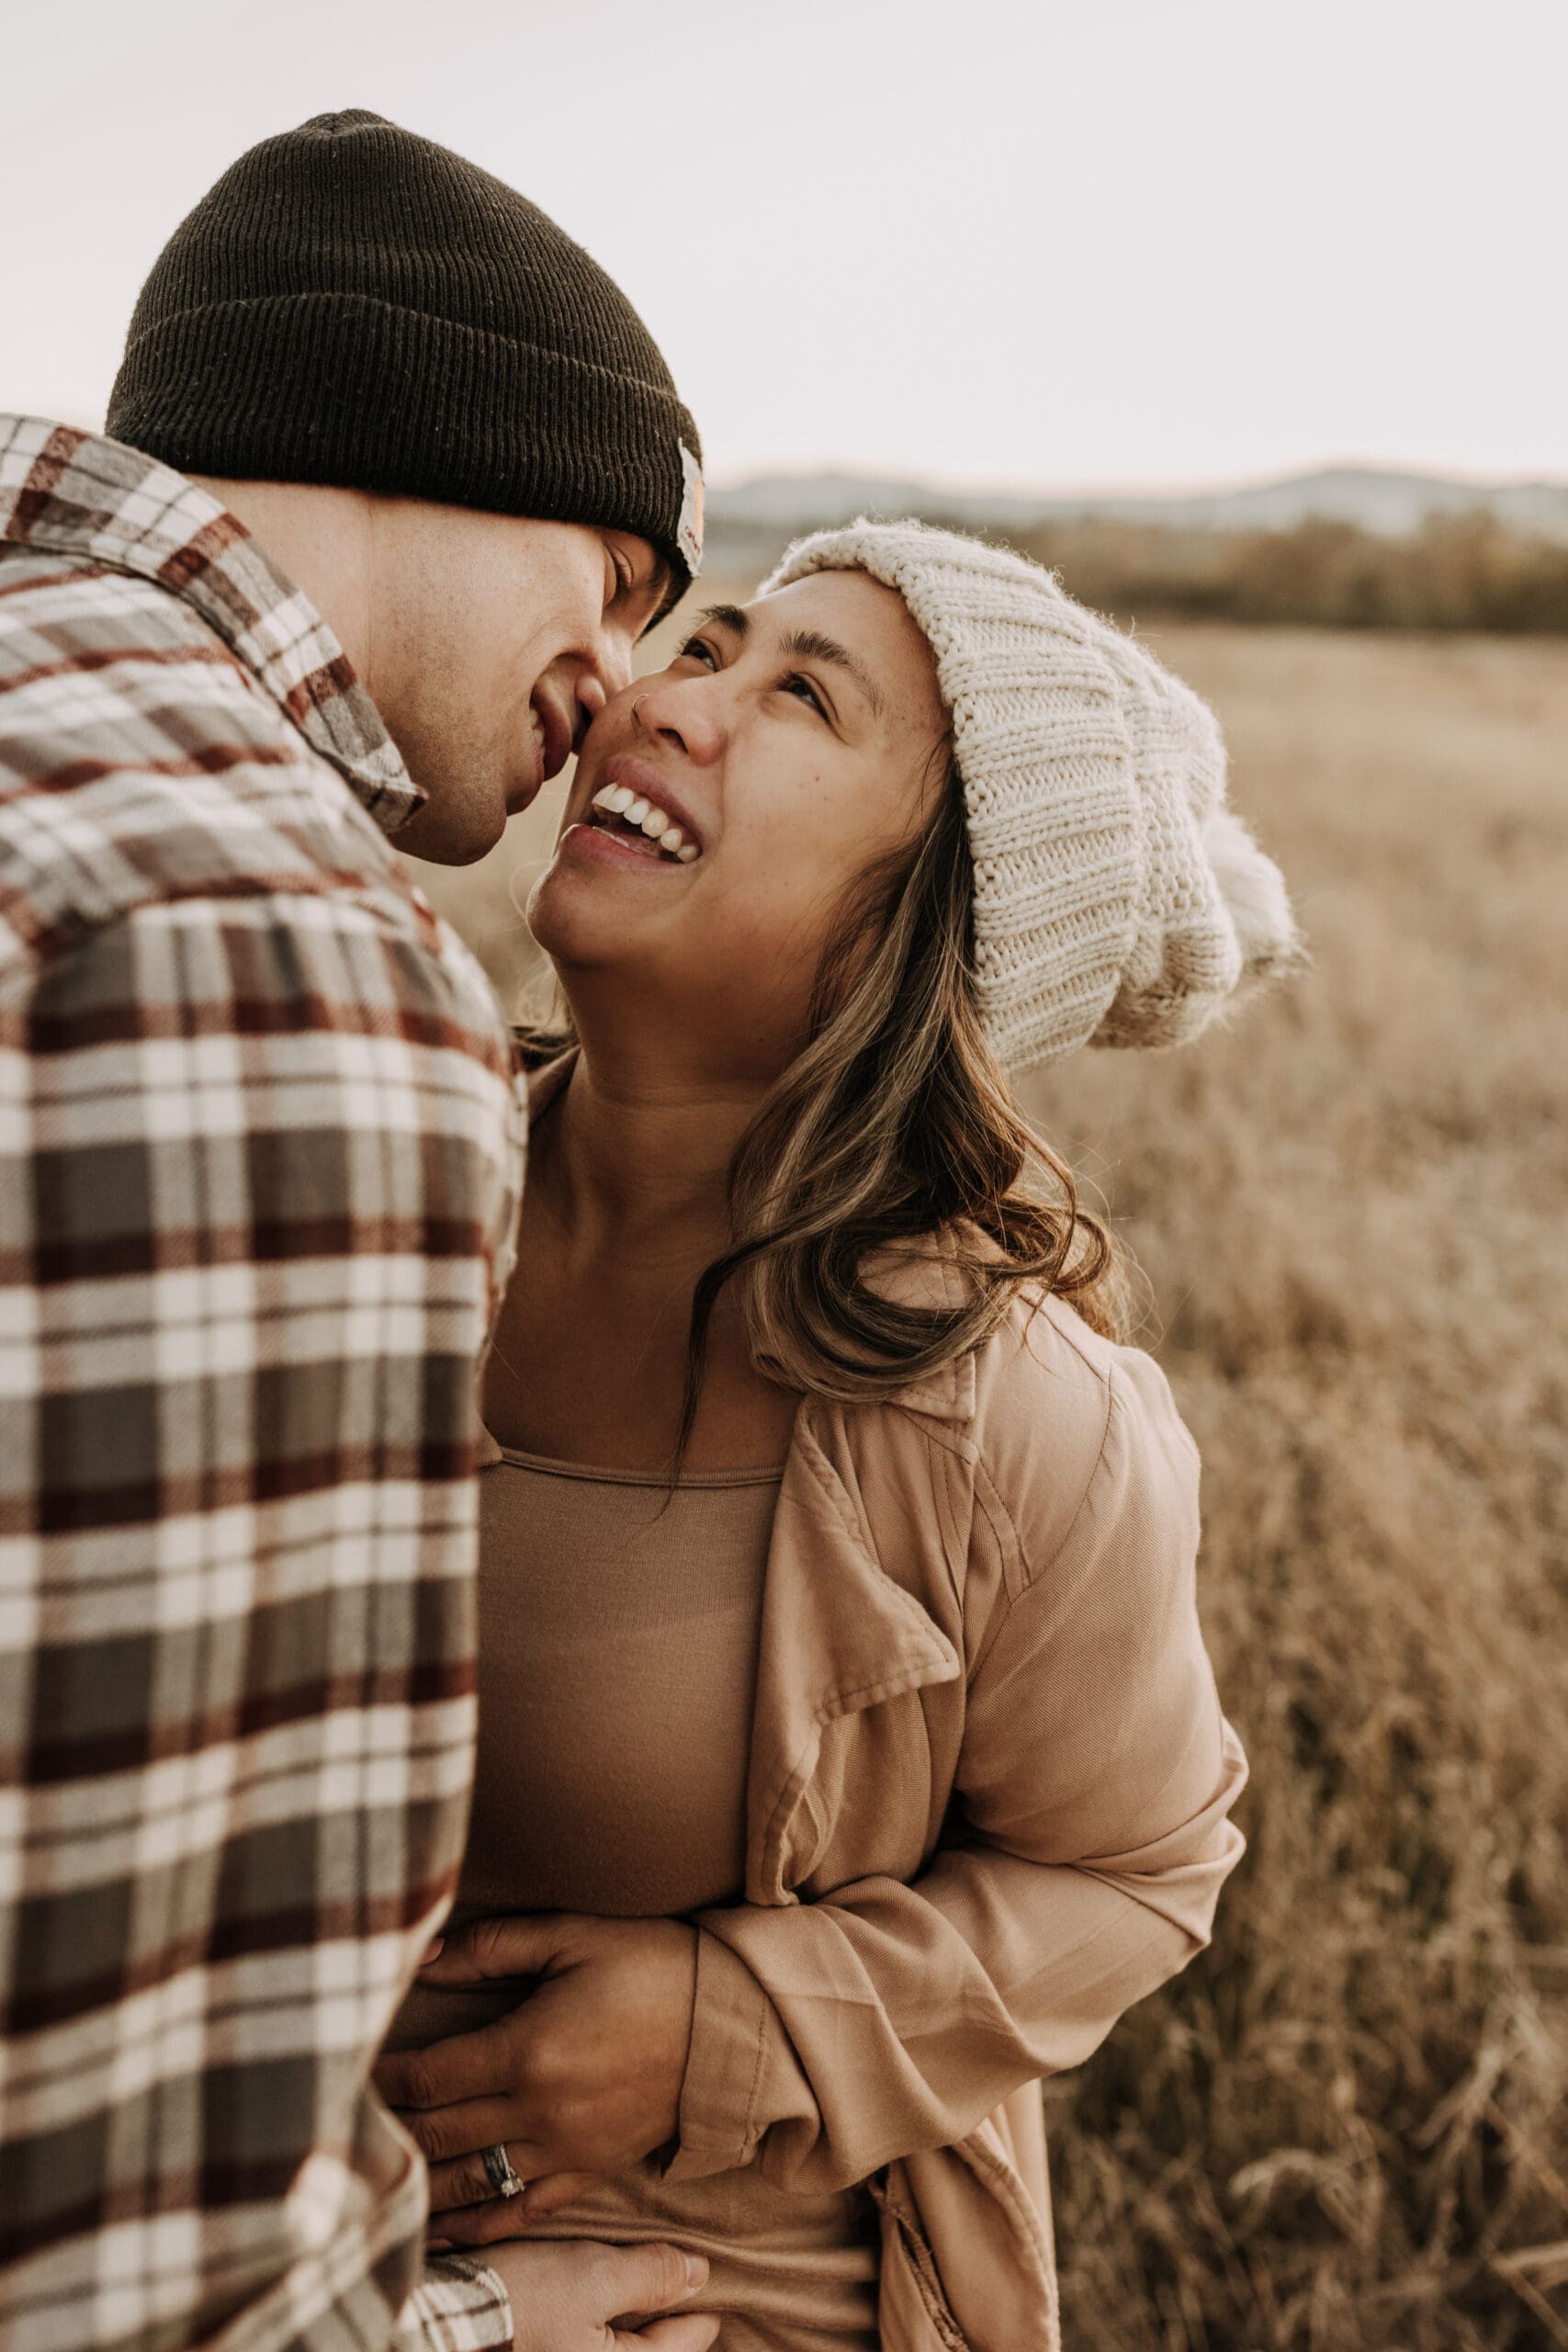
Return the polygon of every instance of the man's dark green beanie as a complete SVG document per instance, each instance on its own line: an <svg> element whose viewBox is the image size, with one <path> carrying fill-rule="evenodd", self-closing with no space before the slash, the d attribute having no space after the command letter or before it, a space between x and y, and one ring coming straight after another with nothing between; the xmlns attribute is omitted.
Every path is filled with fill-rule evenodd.
<svg viewBox="0 0 1568 2352"><path fill-rule="evenodd" d="M251 149L227 171L174 233L140 294L107 419L107 432L182 471L357 488L506 514L598 525L646 537L685 578L696 569L701 536L700 440L655 344L629 302L599 266L532 203L468 162L367 111L322 115Z"/></svg>

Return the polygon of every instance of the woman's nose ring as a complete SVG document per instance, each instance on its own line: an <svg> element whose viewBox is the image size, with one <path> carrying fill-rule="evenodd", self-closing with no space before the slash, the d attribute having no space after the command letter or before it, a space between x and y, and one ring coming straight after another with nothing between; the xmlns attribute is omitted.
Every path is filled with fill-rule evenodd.
<svg viewBox="0 0 1568 2352"><path fill-rule="evenodd" d="M630 715L635 722L641 702L647 698L647 694L643 693L635 697L631 708Z"/></svg>

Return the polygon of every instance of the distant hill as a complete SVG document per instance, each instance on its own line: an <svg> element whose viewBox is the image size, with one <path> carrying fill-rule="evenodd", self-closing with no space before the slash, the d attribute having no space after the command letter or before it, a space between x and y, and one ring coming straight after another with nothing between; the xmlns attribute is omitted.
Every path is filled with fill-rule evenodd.
<svg viewBox="0 0 1568 2352"><path fill-rule="evenodd" d="M1357 465L1340 465L1237 489L1162 495L1078 492L1058 495L959 491L912 481L836 474L805 477L774 476L708 492L709 571L747 570L769 561L799 531L847 522L862 513L889 516L915 514L950 526L1011 534L1050 524L1105 520L1216 532L1282 531L1316 517L1347 522L1382 537L1406 537L1430 515L1483 511L1524 536L1568 546L1568 481L1482 482Z"/></svg>

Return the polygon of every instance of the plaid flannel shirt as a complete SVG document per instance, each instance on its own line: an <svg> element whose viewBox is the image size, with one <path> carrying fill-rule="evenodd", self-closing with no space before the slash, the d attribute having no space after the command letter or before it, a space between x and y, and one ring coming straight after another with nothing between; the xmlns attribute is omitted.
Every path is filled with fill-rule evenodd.
<svg viewBox="0 0 1568 2352"><path fill-rule="evenodd" d="M374 2051L454 1886L464 1838L473 1736L476 1372L513 1246L524 1118L499 1012L477 966L409 886L384 836L420 798L363 688L319 617L206 492L131 450L35 419L0 418L0 2339L14 2352L435 2348L509 2344L512 2314L494 2272L459 2258L422 2268L424 2167L367 2084Z"/></svg>

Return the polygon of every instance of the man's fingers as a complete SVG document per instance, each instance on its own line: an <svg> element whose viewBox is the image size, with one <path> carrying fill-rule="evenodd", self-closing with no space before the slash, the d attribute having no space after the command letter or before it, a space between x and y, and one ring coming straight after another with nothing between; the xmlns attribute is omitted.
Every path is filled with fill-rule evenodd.
<svg viewBox="0 0 1568 2352"><path fill-rule="evenodd" d="M421 1982L442 1985L456 1985L499 1979L536 1977L547 1972L560 1951L563 1924L561 1915L539 1914L485 1918L446 1937L438 1952L422 1966Z"/></svg>
<svg viewBox="0 0 1568 2352"><path fill-rule="evenodd" d="M654 2323L632 2334L615 2331L610 2340L615 2352L705 2352L716 2342L722 2321L719 2314L690 2314Z"/></svg>
<svg viewBox="0 0 1568 2352"><path fill-rule="evenodd" d="M645 2262L648 2270L639 2289L638 2299L616 2306L618 2317L634 2319L642 2312L666 2310L697 2293L706 2282L709 2267L705 2257L668 2245L659 2245L617 2250L617 2257ZM691 2313L661 2319L631 2332L613 2331L611 2341L615 2352L707 2352L717 2337L722 2315Z"/></svg>
<svg viewBox="0 0 1568 2352"><path fill-rule="evenodd" d="M598 2255L594 2280L595 2295L606 2317L633 2319L641 2314L665 2312L689 2300L706 2282L709 2266L703 2256L658 2242L632 2246L602 2248Z"/></svg>
<svg viewBox="0 0 1568 2352"><path fill-rule="evenodd" d="M388 2105L404 2111L423 2111L503 2094L512 2088L517 2055L505 2018L419 2049L383 2053L374 2067L374 2083Z"/></svg>
<svg viewBox="0 0 1568 2352"><path fill-rule="evenodd" d="M593 2343L632 2352L705 2352L715 2338L705 2313L694 2333L688 2324L690 2302L706 2282L708 2267L705 2259L664 2244L623 2247L576 2241L498 2244L487 2255L512 2299L518 2352L556 2352L564 2342ZM637 2327L644 2316L659 2321L665 2333ZM678 2316L682 2332L671 2335L667 2323ZM617 2323L624 2332L611 2335Z"/></svg>

